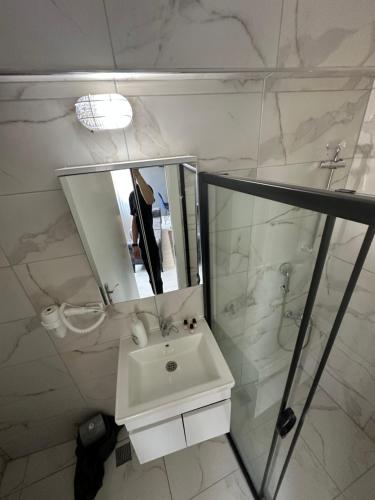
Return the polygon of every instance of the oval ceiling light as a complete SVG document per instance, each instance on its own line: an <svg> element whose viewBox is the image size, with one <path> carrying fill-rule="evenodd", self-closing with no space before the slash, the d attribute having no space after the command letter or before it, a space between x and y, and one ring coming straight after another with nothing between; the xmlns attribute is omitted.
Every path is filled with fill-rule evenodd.
<svg viewBox="0 0 375 500"><path fill-rule="evenodd" d="M112 93L114 94L98 94L83 96L78 99L75 105L76 115L78 119L84 126L92 131L101 130L111 130L125 128L131 123L133 115L132 109L128 100L123 95Z"/></svg>

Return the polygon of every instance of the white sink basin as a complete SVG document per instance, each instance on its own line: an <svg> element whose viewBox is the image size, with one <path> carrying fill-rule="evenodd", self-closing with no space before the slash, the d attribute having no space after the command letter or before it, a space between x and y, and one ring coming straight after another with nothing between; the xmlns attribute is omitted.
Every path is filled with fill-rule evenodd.
<svg viewBox="0 0 375 500"><path fill-rule="evenodd" d="M163 338L160 333L153 333L150 337L149 344L144 348L139 348L129 339L121 339L120 346L116 401L116 421L120 424L125 423L129 431L130 430L165 419L230 396L230 390L234 385L234 380L225 361L205 320L200 320L194 333L190 333L180 328L179 332Z"/></svg>

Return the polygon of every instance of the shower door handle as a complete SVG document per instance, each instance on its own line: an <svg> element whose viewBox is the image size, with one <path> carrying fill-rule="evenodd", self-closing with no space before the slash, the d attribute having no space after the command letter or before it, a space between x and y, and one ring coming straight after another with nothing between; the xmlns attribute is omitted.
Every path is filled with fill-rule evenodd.
<svg viewBox="0 0 375 500"><path fill-rule="evenodd" d="M281 438L283 438L291 431L295 424L297 419L295 414L292 408L285 408L281 414L278 420L277 425L277 429L279 434Z"/></svg>

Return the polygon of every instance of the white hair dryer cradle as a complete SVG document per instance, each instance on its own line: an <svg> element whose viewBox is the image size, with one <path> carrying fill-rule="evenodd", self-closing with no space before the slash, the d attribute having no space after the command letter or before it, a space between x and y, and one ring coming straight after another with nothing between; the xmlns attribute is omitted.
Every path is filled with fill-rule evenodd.
<svg viewBox="0 0 375 500"><path fill-rule="evenodd" d="M68 330L74 333L79 334L83 334L91 332L100 326L105 319L106 313L104 309L104 305L100 303L88 304L84 306L77 306L65 303L62 303L61 306L53 305L44 309L41 314L41 323L48 331L52 331L57 337L64 338ZM99 314L98 319L93 324L86 328L79 328L73 325L69 319L70 317L77 316L81 316L87 314Z"/></svg>

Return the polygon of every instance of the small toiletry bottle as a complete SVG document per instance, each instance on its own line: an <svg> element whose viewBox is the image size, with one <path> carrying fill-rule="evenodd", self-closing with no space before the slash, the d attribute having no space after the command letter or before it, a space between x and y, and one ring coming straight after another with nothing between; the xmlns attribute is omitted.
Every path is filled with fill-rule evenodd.
<svg viewBox="0 0 375 500"><path fill-rule="evenodd" d="M137 318L136 314L134 313L130 316L132 317L131 326L131 333L132 339L136 345L140 347L144 347L148 344L148 339L146 331L144 326L141 320Z"/></svg>
<svg viewBox="0 0 375 500"><path fill-rule="evenodd" d="M194 329L197 328L197 322L196 318L193 318L192 321Z"/></svg>
<svg viewBox="0 0 375 500"><path fill-rule="evenodd" d="M184 319L183 323L183 327L186 331L188 328L188 320L186 319Z"/></svg>

